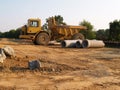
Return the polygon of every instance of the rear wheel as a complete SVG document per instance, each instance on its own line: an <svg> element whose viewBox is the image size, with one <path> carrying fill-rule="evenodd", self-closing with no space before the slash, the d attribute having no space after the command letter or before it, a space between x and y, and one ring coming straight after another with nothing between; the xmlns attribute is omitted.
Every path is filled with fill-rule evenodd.
<svg viewBox="0 0 120 90"><path fill-rule="evenodd" d="M50 40L49 35L46 33L40 33L36 38L36 40L34 42L35 44L40 45L48 45L48 44Z"/></svg>
<svg viewBox="0 0 120 90"><path fill-rule="evenodd" d="M79 33L75 34L72 36L73 41L74 40L79 39L84 40L85 38L83 34Z"/></svg>

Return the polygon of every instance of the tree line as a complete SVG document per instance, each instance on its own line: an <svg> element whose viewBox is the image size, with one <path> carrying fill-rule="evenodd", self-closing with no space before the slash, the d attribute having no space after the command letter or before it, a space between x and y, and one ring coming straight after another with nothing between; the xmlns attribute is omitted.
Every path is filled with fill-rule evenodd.
<svg viewBox="0 0 120 90"><path fill-rule="evenodd" d="M80 33L81 33L86 37L84 38L90 39L94 39L108 41L108 40L113 41L120 41L120 20L115 20L109 23L109 27L108 29L104 29L94 30L94 26L88 21L84 20L83 21L79 23L79 25L86 26L87 28L87 30L81 30ZM10 30L6 32L0 32L0 38L19 38L20 32L22 30L18 29L13 29L11 30ZM60 15L56 15L58 16L54 16L56 21L59 26L59 24L62 25L67 25L66 21L65 23L63 17ZM48 18L47 17L46 22L42 27L42 29L48 30L47 29L47 24L48 26L47 22Z"/></svg>
<svg viewBox="0 0 120 90"><path fill-rule="evenodd" d="M0 38L14 38L18 39L19 38L20 32L22 30L18 29L13 29L11 30L10 30L6 32L0 32Z"/></svg>

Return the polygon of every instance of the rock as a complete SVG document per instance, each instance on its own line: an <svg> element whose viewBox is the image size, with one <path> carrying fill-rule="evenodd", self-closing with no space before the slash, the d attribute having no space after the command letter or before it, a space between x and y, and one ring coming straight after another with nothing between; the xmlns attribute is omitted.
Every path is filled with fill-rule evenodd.
<svg viewBox="0 0 120 90"><path fill-rule="evenodd" d="M29 61L28 64L29 69L32 70L36 69L40 69L41 65L41 62L38 60L32 60L34 61Z"/></svg>
<svg viewBox="0 0 120 90"><path fill-rule="evenodd" d="M52 71L55 72L55 70L56 69L52 68Z"/></svg>
<svg viewBox="0 0 120 90"><path fill-rule="evenodd" d="M3 49L4 52L6 56L15 56L14 49L12 47L8 46L4 46Z"/></svg>
<svg viewBox="0 0 120 90"><path fill-rule="evenodd" d="M5 59L6 59L6 55L4 53L3 49L0 48L0 61L2 64Z"/></svg>

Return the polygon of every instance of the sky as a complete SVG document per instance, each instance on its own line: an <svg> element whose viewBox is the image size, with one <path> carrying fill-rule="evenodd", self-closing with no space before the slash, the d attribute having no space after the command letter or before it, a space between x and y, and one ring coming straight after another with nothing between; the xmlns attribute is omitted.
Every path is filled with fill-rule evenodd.
<svg viewBox="0 0 120 90"><path fill-rule="evenodd" d="M40 18L42 22L42 26L45 22L46 18L57 15L61 15L64 19L64 23L65 22L69 25L77 25L84 20L88 21L94 26L95 30L101 29L105 29L109 28L109 23L117 19L118 21L120 18L120 0L0 0L0 32L3 32L8 31L12 29L16 29L22 26L28 22L26 21L30 18Z"/></svg>

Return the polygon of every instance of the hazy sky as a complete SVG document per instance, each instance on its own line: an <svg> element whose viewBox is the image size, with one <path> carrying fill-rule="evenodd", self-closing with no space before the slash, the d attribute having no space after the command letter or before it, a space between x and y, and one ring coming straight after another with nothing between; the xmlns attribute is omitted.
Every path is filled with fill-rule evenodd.
<svg viewBox="0 0 120 90"><path fill-rule="evenodd" d="M80 22L84 20L84 19L90 22L93 24L95 29L104 29L109 28L109 22L110 22L116 19L120 20L120 0L0 0L0 31L5 32L3 31L8 31L11 29L16 29L27 23L27 19L30 18L41 18L43 24L45 23L45 19L51 16L58 15L60 15L64 17L64 21L68 24L73 25L78 25L79 23Z"/></svg>

